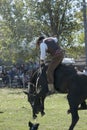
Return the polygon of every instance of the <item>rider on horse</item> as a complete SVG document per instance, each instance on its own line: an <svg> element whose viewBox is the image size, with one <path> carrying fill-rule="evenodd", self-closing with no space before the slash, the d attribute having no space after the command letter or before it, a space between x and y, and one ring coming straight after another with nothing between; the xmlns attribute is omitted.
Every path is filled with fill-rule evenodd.
<svg viewBox="0 0 87 130"><path fill-rule="evenodd" d="M55 37L50 37L46 38L43 36L42 36L38 38L36 45L40 47L40 64L44 64L45 62L45 60L47 52L51 55L52 59L51 57L51 61L48 66L47 73L47 77L48 83L49 91L53 92L54 90L54 86L53 85L54 81L54 77L53 74L54 76L54 71L58 65L62 62L64 56L64 52L61 48L58 43L58 39Z"/></svg>

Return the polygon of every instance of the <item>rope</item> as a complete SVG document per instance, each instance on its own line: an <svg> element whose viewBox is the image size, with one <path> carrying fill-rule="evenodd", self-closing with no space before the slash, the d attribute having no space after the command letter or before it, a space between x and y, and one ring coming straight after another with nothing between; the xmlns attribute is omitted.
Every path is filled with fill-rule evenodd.
<svg viewBox="0 0 87 130"><path fill-rule="evenodd" d="M41 88L40 86L38 90L38 85L40 77L42 73L42 67L40 66L33 74L32 76L33 78L36 73L39 75L37 75L36 84L35 84L31 82L29 82L28 87L28 92L30 89L30 85L31 85L35 88L35 92L38 94L40 92Z"/></svg>

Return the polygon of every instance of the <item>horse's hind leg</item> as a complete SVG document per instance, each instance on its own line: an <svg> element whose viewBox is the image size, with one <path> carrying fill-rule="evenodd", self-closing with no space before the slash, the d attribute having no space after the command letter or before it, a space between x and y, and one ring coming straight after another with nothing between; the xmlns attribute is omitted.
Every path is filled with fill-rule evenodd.
<svg viewBox="0 0 87 130"><path fill-rule="evenodd" d="M84 103L83 101L80 105L80 107L78 107L78 110L86 110L87 109L87 105L85 100ZM71 112L70 108L67 112L69 115Z"/></svg>
<svg viewBox="0 0 87 130"><path fill-rule="evenodd" d="M79 119L78 113L77 109L71 109L72 122L70 126L69 130L73 130L73 129L78 121Z"/></svg>
<svg viewBox="0 0 87 130"><path fill-rule="evenodd" d="M86 101L85 101L81 103L80 109L83 110L87 109Z"/></svg>
<svg viewBox="0 0 87 130"><path fill-rule="evenodd" d="M72 120L71 124L69 128L69 130L73 130L73 129L78 121L79 120L78 111L78 105L75 104L73 99L70 99L72 98L68 96L70 95L67 96L70 108L71 116L72 116Z"/></svg>

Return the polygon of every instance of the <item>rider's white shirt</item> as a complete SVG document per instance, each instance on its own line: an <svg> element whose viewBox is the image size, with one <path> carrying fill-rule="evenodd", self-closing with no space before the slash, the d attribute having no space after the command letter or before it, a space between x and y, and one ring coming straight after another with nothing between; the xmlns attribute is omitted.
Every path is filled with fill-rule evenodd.
<svg viewBox="0 0 87 130"><path fill-rule="evenodd" d="M55 37L48 37L50 38L45 38L41 44L40 45L40 60L45 60L46 58L46 52L48 48L45 42L45 40L51 38L56 42L59 40Z"/></svg>
<svg viewBox="0 0 87 130"><path fill-rule="evenodd" d="M40 60L45 60L46 56L46 52L48 48L46 44L43 42L40 44Z"/></svg>

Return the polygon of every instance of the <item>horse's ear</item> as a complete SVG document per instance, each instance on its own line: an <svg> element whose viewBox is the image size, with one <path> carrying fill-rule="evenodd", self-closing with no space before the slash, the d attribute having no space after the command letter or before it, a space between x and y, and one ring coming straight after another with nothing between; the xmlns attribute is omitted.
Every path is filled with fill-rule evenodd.
<svg viewBox="0 0 87 130"><path fill-rule="evenodd" d="M22 91L27 95L30 94L26 91Z"/></svg>
<svg viewBox="0 0 87 130"><path fill-rule="evenodd" d="M32 125L32 122L29 121L28 126L31 127L32 127L33 123Z"/></svg>
<svg viewBox="0 0 87 130"><path fill-rule="evenodd" d="M39 123L36 124L37 128L39 127Z"/></svg>

